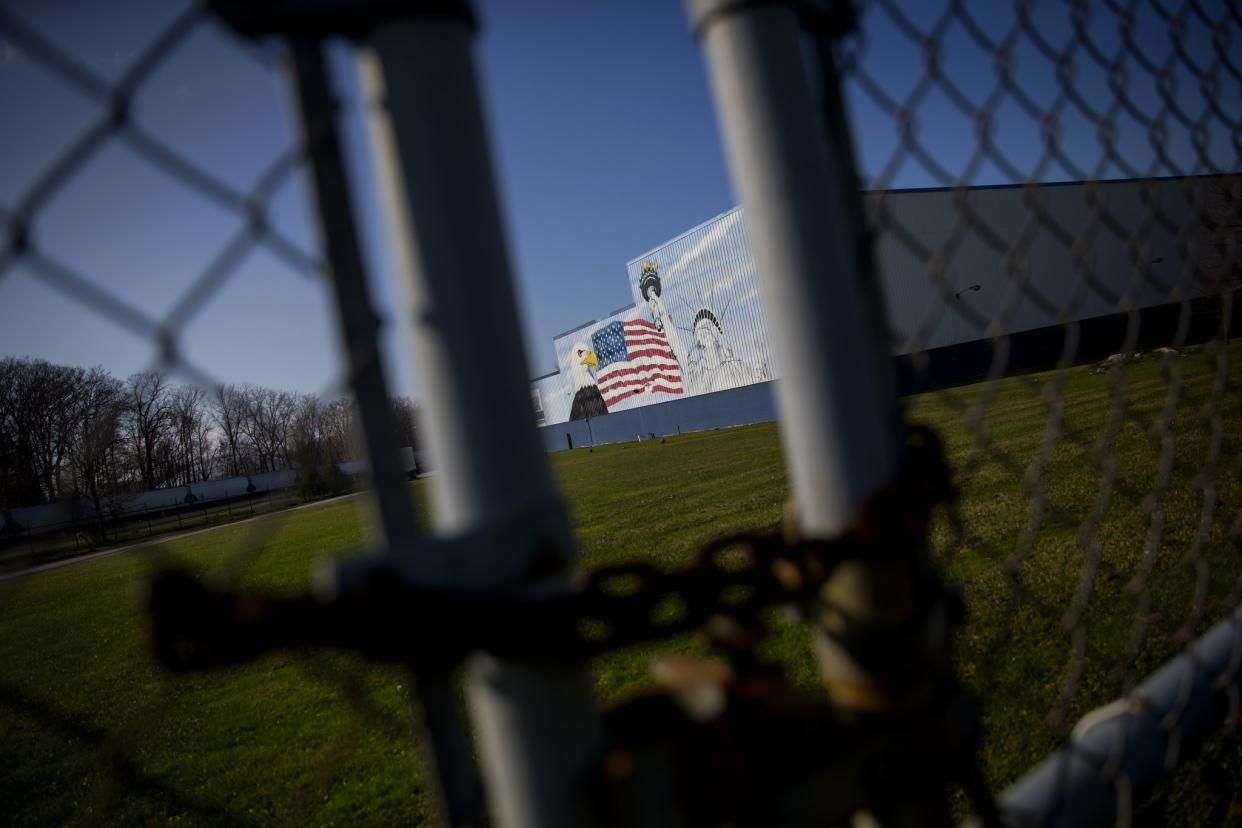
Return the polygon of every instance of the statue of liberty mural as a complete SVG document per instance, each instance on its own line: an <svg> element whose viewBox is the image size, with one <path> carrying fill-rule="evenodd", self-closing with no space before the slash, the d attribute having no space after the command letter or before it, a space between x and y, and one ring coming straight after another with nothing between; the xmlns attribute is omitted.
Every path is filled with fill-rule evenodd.
<svg viewBox="0 0 1242 828"><path fill-rule="evenodd" d="M766 370L756 369L737 356L724 331L721 318L728 313L729 302L718 316L710 307L713 302L698 291L698 306L690 304L684 296L676 297L694 314L691 328L676 325L664 302L662 285L656 262L643 261L638 284L639 292L651 312L652 320L664 334L681 368L686 394L697 394L723 390L769 379ZM691 344L688 348L682 338L681 331L688 333ZM683 291L690 285L682 284Z"/></svg>
<svg viewBox="0 0 1242 828"><path fill-rule="evenodd" d="M689 371L689 383L696 393L706 393L733 388L763 380L762 373L753 369L736 356L725 335L720 321L710 308L702 307L695 314L692 331L696 352Z"/></svg>
<svg viewBox="0 0 1242 828"><path fill-rule="evenodd" d="M641 295L651 312L652 320L660 331L664 334L684 376L688 366L688 352L681 339L680 334L661 298L662 286L658 271L658 267L653 261L643 261L638 287Z"/></svg>

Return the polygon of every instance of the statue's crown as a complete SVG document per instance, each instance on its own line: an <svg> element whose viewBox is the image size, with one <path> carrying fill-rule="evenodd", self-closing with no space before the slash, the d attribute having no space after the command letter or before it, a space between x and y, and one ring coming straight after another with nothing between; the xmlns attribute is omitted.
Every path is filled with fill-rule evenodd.
<svg viewBox="0 0 1242 828"><path fill-rule="evenodd" d="M654 275L658 275L658 269L657 264L650 260L645 260L641 267L641 276Z"/></svg>

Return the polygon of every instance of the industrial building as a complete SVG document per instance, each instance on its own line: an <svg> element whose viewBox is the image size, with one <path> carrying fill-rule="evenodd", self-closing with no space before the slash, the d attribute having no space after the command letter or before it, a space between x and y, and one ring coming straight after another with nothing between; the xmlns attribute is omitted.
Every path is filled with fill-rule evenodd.
<svg viewBox="0 0 1242 828"><path fill-rule="evenodd" d="M994 347L1004 341L1003 373L1042 369L1062 362L1068 344L1071 361L1084 362L1158 338L1168 343L1182 316L1191 316L1191 337L1207 338L1215 328L1208 305L1236 278L1236 265L1227 265L1220 253L1221 226L1237 227L1236 208L1225 187L1237 185L1232 176L867 192L863 200L875 235L874 254L886 304L891 346L905 390L976 380L995 370ZM765 315L742 207L736 207L631 260L625 267L633 302L603 318L586 322L553 338L559 370L531 381L532 400L549 449L639 438L771 419L775 412L767 384L781 376L769 331L780 322Z"/></svg>

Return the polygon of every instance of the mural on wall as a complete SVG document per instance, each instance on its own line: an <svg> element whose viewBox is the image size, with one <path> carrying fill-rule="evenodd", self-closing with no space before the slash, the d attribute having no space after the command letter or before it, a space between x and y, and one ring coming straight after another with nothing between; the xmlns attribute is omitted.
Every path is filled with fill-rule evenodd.
<svg viewBox="0 0 1242 828"><path fill-rule="evenodd" d="M695 344L695 359L692 365L691 380L696 393L706 393L723 390L768 379L764 371L749 364L737 357L726 336L721 322L708 307L699 308L694 318L693 333Z"/></svg>
<svg viewBox="0 0 1242 828"><path fill-rule="evenodd" d="M567 377L573 395L569 416L570 421L590 418L608 413L608 408L599 388L594 371L599 367L598 358L591 348L581 342L576 342L571 349Z"/></svg>
<svg viewBox="0 0 1242 828"><path fill-rule="evenodd" d="M673 394L683 394L682 369L666 336L654 323L641 319L632 319L625 321L613 321L593 333L591 338L599 363L598 382L606 404L612 406L636 394L663 392Z"/></svg>
<svg viewBox="0 0 1242 828"><path fill-rule="evenodd" d="M708 393L760 381L766 378L762 370L749 365L736 355L726 336L720 319L710 306L711 289L706 299L701 292L697 294L697 308L683 298L687 309L695 309L689 326L678 326L661 298L662 288L658 264L646 259L640 269L638 288L650 311L655 329L666 338L666 347L675 363L684 373L686 384L691 394ZM722 315L728 312L733 299L732 295L724 304ZM688 335L691 345L688 351L681 336L683 332Z"/></svg>
<svg viewBox="0 0 1242 828"><path fill-rule="evenodd" d="M770 344L759 300L755 273L741 210L737 208L689 232L648 254L642 260L629 263L631 282L639 300L646 305L653 321L669 334L670 343L682 367L687 394L709 393L774 378Z"/></svg>
<svg viewBox="0 0 1242 828"><path fill-rule="evenodd" d="M546 417L543 407L541 393L538 386L531 386L531 399L535 415L536 425L541 426L546 423Z"/></svg>
<svg viewBox="0 0 1242 828"><path fill-rule="evenodd" d="M573 413L586 417L726 390L780 377L758 292L757 278L740 206L688 231L626 264L633 305L553 338L560 372L534 380L546 424L565 423ZM957 231L957 189L866 194L870 212L880 204L904 230L903 240L881 233L876 252L894 355L978 340L985 333L969 318L1003 319L1007 334L1064 324L1062 308L1083 319L1206 295L1210 285L1191 273L1219 267L1217 259L1199 260L1198 271L1180 258L1178 241L1168 229L1152 228L1143 241L1152 253L1137 270L1126 239L1109 233L1094 240L1090 263L1046 233L1035 237L1016 260L974 233L955 242L949 287L938 283L915 248L938 249ZM1187 179L1156 180L1158 203L1150 200L1151 181L1049 183L1039 189L1044 208L1068 226L1088 226L1103 203L1120 226L1145 227L1154 203L1179 226L1198 227L1185 196ZM988 215L993 235L1013 242L1025 228L1030 194L1025 188L987 187L973 191L976 212ZM1081 292L1084 265L1107 290ZM1016 285L1046 298L1010 304Z"/></svg>
<svg viewBox="0 0 1242 828"><path fill-rule="evenodd" d="M638 285L639 294L649 309L654 326L666 339L667 345L680 369L684 370L688 364L688 355L679 332L662 300L662 282L659 276L658 266L650 260L645 260L641 267Z"/></svg>
<svg viewBox="0 0 1242 828"><path fill-rule="evenodd" d="M759 300L753 265L740 209L732 210L631 262L627 268L635 304L602 319L556 337L559 374L537 380L545 423L584 419L612 412L736 387L775 378L771 348Z"/></svg>

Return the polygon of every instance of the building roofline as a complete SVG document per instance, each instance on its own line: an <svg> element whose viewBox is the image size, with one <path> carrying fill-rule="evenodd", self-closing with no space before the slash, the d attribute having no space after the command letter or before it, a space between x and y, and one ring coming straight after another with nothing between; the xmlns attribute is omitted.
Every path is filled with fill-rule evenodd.
<svg viewBox="0 0 1242 828"><path fill-rule="evenodd" d="M947 186L877 189L864 189L860 191L865 195L947 192L959 189L976 190L1017 189L1029 186L1042 187L1055 187L1081 185L1092 183L1104 185L1135 183L1145 181L1166 181L1189 180L1216 177L1220 173L1188 176L1157 176L1105 179L985 184L961 186ZM716 222L725 217L742 209L742 205L737 205L710 218L650 249L643 254L626 262L627 267L648 258L660 250L705 227ZM1224 173L1224 175L1234 175L1239 173Z"/></svg>
<svg viewBox="0 0 1242 828"><path fill-rule="evenodd" d="M601 320L593 319L565 330L560 333L553 335L552 339L554 341L596 323Z"/></svg>
<svg viewBox="0 0 1242 828"><path fill-rule="evenodd" d="M645 253L626 262L627 271L629 266L646 258L660 250L705 227L718 221L725 217L742 209L742 205L737 205L702 222L672 238L652 248Z"/></svg>
<svg viewBox="0 0 1242 828"><path fill-rule="evenodd" d="M1009 183L928 187L877 189L865 189L861 191L865 195L884 193L907 193L948 192L960 189L975 190L1017 189L1029 186L1040 187L1056 187L1095 184L1105 185L1118 184L1130 184L1148 181L1162 182L1184 180L1192 180L1216 177L1220 175L1236 175L1236 172L1180 176L1155 176L1120 178Z"/></svg>
<svg viewBox="0 0 1242 828"><path fill-rule="evenodd" d="M876 189L865 189L861 191L863 195L949 192L961 189L972 190L995 190L1024 188L1030 186L1042 188L1047 187L1081 186L1088 184L1108 185L1137 183L1147 181L1163 182L1211 178L1223 175L1237 175L1237 172L1176 176L1178 175L1082 180L1072 180L927 187ZM742 205L738 205L704 221L650 249L643 254L626 262L627 271L630 266L647 258L682 239L742 209ZM603 319L594 319L575 326L553 336L554 341L597 323ZM631 303L607 315L604 320L635 307L635 303ZM559 369L534 378L532 382L547 378L560 373Z"/></svg>
<svg viewBox="0 0 1242 828"><path fill-rule="evenodd" d="M636 302L631 302L610 312L603 319L607 319L630 310L636 307ZM602 319L597 321L603 321Z"/></svg>

